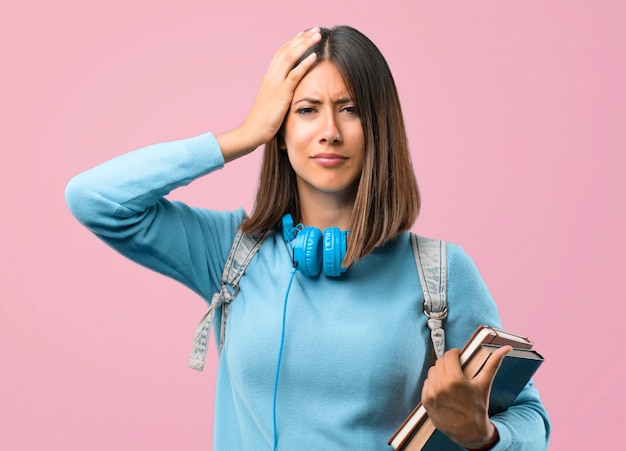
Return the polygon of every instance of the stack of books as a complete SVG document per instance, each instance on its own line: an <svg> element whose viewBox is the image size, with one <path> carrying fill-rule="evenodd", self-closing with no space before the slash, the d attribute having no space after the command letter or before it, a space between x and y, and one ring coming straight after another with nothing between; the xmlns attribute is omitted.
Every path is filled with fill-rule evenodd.
<svg viewBox="0 0 626 451"><path fill-rule="evenodd" d="M493 382L490 395L489 414L491 416L504 411L512 404L517 396L532 377L543 361L543 357L532 349L533 344L528 338L488 326L483 325L478 328L462 349L460 355L460 363L466 377L471 378L478 374L492 352L502 346L509 345L513 348L504 358ZM434 450L449 450L462 449L442 433L437 430L429 418L423 405L419 403L387 442L394 450L403 451Z"/></svg>

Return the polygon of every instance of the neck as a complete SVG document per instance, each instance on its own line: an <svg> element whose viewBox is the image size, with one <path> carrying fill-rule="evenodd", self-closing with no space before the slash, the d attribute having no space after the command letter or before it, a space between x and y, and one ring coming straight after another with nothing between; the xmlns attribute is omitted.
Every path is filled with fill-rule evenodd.
<svg viewBox="0 0 626 451"><path fill-rule="evenodd" d="M302 217L300 219L303 225L315 227L323 230L329 227L338 227L342 230L346 230L350 228L352 211L354 203L354 198L342 199L335 195L300 196L300 205Z"/></svg>

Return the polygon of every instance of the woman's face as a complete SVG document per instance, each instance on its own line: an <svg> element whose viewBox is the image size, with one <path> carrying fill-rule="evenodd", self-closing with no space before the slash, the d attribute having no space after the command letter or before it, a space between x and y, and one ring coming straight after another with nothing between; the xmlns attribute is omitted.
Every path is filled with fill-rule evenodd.
<svg viewBox="0 0 626 451"><path fill-rule="evenodd" d="M309 197L321 194L334 196L345 202L353 202L357 184L362 170L365 150L363 129L358 112L340 73L334 64L324 60L314 67L301 81L295 89L293 99L285 121L284 138L290 162L296 174L300 199L305 202Z"/></svg>

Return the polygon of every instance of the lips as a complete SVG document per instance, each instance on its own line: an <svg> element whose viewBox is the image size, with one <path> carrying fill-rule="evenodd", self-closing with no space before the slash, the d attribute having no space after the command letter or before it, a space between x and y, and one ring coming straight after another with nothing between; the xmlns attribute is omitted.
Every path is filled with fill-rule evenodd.
<svg viewBox="0 0 626 451"><path fill-rule="evenodd" d="M334 153L328 153L325 152L316 154L311 157L314 161L321 165L325 167L332 167L340 165L345 162L348 158L340 154Z"/></svg>

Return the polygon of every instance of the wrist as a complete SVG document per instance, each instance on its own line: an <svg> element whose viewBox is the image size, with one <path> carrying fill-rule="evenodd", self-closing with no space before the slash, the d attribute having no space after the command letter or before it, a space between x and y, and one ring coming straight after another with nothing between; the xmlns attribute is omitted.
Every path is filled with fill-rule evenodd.
<svg viewBox="0 0 626 451"><path fill-rule="evenodd" d="M230 131L215 136L224 157L225 162L231 161L247 154L253 151L261 144L252 139L246 128L241 126Z"/></svg>
<svg viewBox="0 0 626 451"><path fill-rule="evenodd" d="M498 431L494 424L490 421L490 425L492 426L493 430L490 440L485 444L479 447L471 447L465 448L469 451L485 451L490 449L491 448L498 442L499 438Z"/></svg>

